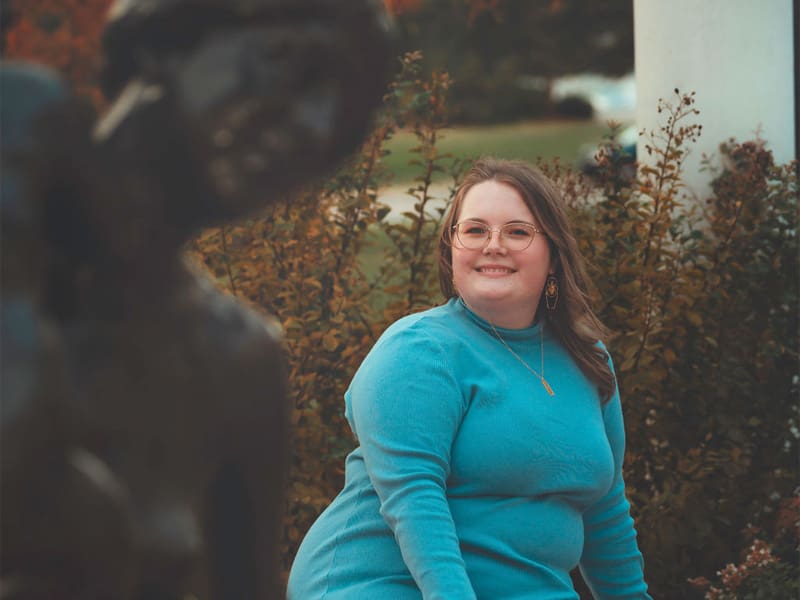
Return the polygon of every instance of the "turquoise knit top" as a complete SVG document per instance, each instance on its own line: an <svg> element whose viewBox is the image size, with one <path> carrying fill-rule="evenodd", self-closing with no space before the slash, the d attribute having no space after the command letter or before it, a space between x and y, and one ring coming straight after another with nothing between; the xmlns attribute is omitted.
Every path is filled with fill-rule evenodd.
<svg viewBox="0 0 800 600"><path fill-rule="evenodd" d="M538 371L543 333L545 376L556 394L550 397L542 385L501 343L488 324L455 298L444 305L401 319L386 330L359 368L345 396L346 416L360 445L346 459L345 487L307 533L292 567L288 589L289 600L420 600L578 599L568 573L578 564L597 599L649 599L622 476L624 431L619 395L602 405L596 388L582 373L564 348L540 325L520 330L498 328L498 332L523 360Z"/></svg>

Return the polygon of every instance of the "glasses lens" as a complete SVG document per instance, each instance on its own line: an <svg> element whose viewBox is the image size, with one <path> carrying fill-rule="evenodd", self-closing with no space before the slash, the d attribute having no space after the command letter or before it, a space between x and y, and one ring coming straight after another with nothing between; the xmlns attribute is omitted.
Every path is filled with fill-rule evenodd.
<svg viewBox="0 0 800 600"><path fill-rule="evenodd" d="M503 226L501 236L502 242L509 250L518 251L526 249L531 243L536 233L534 228L530 225L518 223L511 223Z"/></svg>
<svg viewBox="0 0 800 600"><path fill-rule="evenodd" d="M455 226L457 238L460 244L466 249L479 249L484 247L489 241L492 231L486 224L473 221L465 221ZM531 243L536 233L534 227L528 224L520 223L510 223L503 226L500 231L500 242L510 251L520 251L526 249Z"/></svg>
<svg viewBox="0 0 800 600"><path fill-rule="evenodd" d="M456 225L456 232L458 239L462 246L469 249L475 249L482 248L488 240L490 235L490 231L488 227L481 223L469 221L465 221Z"/></svg>

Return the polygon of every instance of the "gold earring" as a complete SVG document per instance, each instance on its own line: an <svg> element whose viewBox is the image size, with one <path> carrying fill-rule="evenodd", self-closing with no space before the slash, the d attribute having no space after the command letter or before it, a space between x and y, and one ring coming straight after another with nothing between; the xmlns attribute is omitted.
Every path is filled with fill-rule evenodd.
<svg viewBox="0 0 800 600"><path fill-rule="evenodd" d="M558 280L554 274L549 274L546 280L545 287L545 299L547 310L553 311L556 309L559 297L559 285Z"/></svg>

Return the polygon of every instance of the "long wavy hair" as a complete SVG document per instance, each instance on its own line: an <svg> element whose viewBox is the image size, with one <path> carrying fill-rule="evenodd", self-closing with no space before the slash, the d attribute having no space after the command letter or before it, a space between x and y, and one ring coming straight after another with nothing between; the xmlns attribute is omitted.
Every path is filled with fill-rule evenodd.
<svg viewBox="0 0 800 600"><path fill-rule="evenodd" d="M597 386L602 402L607 402L614 393L616 381L609 365L608 355L598 343L608 332L592 310L588 290L589 281L584 262L571 228L562 196L554 184L542 173L525 162L484 157L475 162L462 181L442 225L438 245L439 280L442 293L448 299L459 295L453 283L452 252L452 230L458 219L465 196L472 187L482 182L491 180L508 185L519 193L547 238L556 268L555 274L559 284L559 299L555 310L547 310L543 293L536 314L545 320L556 337L571 355L583 373Z"/></svg>

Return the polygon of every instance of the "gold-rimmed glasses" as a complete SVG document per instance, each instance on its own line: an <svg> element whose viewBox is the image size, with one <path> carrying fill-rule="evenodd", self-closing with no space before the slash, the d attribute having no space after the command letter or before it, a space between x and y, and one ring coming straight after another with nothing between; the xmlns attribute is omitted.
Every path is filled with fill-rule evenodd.
<svg viewBox="0 0 800 600"><path fill-rule="evenodd" d="M462 247L472 250L483 249L490 241L493 233L497 233L501 244L508 250L516 252L525 250L529 247L535 237L536 233L544 233L532 224L524 222L509 222L498 228L491 228L484 222L472 220L466 220L452 226L456 238Z"/></svg>

